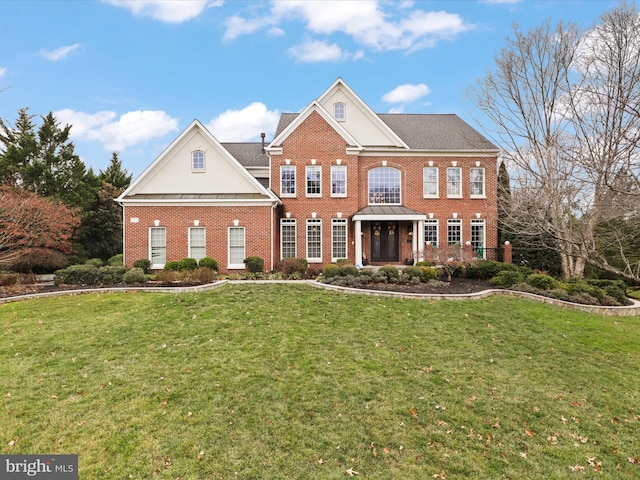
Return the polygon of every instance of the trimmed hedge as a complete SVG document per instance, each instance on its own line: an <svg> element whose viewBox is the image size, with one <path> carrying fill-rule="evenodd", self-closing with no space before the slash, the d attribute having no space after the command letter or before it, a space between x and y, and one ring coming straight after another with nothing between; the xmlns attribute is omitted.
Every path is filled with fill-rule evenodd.
<svg viewBox="0 0 640 480"><path fill-rule="evenodd" d="M219 271L218 261L210 257L204 257L199 260L198 264L200 267L204 267L209 268L215 272Z"/></svg>
<svg viewBox="0 0 640 480"><path fill-rule="evenodd" d="M138 268L142 270L144 274L149 274L151 270L151 261L148 259L139 259L134 262L133 265L134 268Z"/></svg>
<svg viewBox="0 0 640 480"><path fill-rule="evenodd" d="M245 266L247 271L251 273L263 273L264 269L264 259L258 256L251 256L244 259Z"/></svg>

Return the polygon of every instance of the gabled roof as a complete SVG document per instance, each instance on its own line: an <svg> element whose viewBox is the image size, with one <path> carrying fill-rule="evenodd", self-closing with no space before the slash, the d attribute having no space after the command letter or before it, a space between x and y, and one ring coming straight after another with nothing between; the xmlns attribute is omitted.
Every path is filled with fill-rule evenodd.
<svg viewBox="0 0 640 480"><path fill-rule="evenodd" d="M261 142L222 142L221 145L236 159L245 167L269 167L269 156L263 151Z"/></svg>

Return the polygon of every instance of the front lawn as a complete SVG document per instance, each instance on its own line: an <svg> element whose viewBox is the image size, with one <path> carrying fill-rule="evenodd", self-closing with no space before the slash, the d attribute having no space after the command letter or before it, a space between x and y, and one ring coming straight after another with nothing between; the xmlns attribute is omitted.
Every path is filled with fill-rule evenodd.
<svg viewBox="0 0 640 480"><path fill-rule="evenodd" d="M360 478L392 479L465 478L638 478L640 471L640 317L599 317L519 299L496 296L482 301L418 301L340 294L302 285L265 284L261 285L227 285L210 292L194 294L91 294L0 304L0 453L7 454L78 453L80 478L253 479L345 478L358 473Z"/></svg>

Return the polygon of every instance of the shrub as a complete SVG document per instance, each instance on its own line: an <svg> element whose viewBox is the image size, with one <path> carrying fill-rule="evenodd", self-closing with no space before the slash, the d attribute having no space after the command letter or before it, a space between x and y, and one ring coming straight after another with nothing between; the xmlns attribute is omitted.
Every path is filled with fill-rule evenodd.
<svg viewBox="0 0 640 480"><path fill-rule="evenodd" d="M411 281L414 279L418 279L419 281L423 281L423 273L421 268L417 266L407 266L409 267L405 267L402 271L403 276L407 277L407 281Z"/></svg>
<svg viewBox="0 0 640 480"><path fill-rule="evenodd" d="M213 282L216 278L216 274L211 268L205 267L199 267L194 270L186 272L185 280L191 283L195 283L200 284Z"/></svg>
<svg viewBox="0 0 640 480"><path fill-rule="evenodd" d="M482 260L477 262L467 265L466 272L466 277L471 279L488 280L494 277L502 270L506 269L511 270L515 269L513 265L489 260Z"/></svg>
<svg viewBox="0 0 640 480"><path fill-rule="evenodd" d="M109 258L108 262L107 262L109 266L122 266L124 261L124 255L122 254L118 254Z"/></svg>
<svg viewBox="0 0 640 480"><path fill-rule="evenodd" d="M341 266L351 264L350 260L347 258L341 258L336 260L336 264L339 266Z"/></svg>
<svg viewBox="0 0 640 480"><path fill-rule="evenodd" d="M339 267L339 274L342 276L349 276L358 277L359 275L359 271L356 266L349 264L344 264L340 266Z"/></svg>
<svg viewBox="0 0 640 480"><path fill-rule="evenodd" d="M182 266L181 261L170 261L165 264L164 271L178 272L182 270Z"/></svg>
<svg viewBox="0 0 640 480"><path fill-rule="evenodd" d="M285 258L280 261L277 266L276 270L286 275L290 276L296 272L300 276L297 278L300 278L304 275L308 267L308 261L304 258Z"/></svg>
<svg viewBox="0 0 640 480"><path fill-rule="evenodd" d="M146 283L147 279L147 276L141 268L134 267L123 274L123 282L127 284L142 283Z"/></svg>
<svg viewBox="0 0 640 480"><path fill-rule="evenodd" d="M204 267L209 268L215 272L218 272L219 270L218 262L212 258L210 257L204 257L199 260L198 264L200 267Z"/></svg>
<svg viewBox="0 0 640 480"><path fill-rule="evenodd" d="M22 255L14 261L11 267L11 271L27 273L29 272L38 273L50 273L60 269L67 268L70 264L69 258L61 252L53 250L37 248L38 249L30 249L29 253Z"/></svg>
<svg viewBox="0 0 640 480"><path fill-rule="evenodd" d="M606 294L604 290L596 286L592 285L587 282L583 280L574 279L567 283L567 290L570 295L583 298L586 295L590 296L596 299L598 303L602 302Z"/></svg>
<svg viewBox="0 0 640 480"><path fill-rule="evenodd" d="M523 273L518 270L502 270L496 275L490 279L490 283L496 286L503 288L509 288L519 283L523 283L525 278Z"/></svg>
<svg viewBox="0 0 640 480"><path fill-rule="evenodd" d="M552 290L558 288L560 284L556 279L548 275L544 274L529 274L526 279L526 283L536 288L543 290Z"/></svg>
<svg viewBox="0 0 640 480"><path fill-rule="evenodd" d="M193 258L185 258L179 261L180 264L179 271L190 271L195 270L198 266L198 261Z"/></svg>
<svg viewBox="0 0 640 480"><path fill-rule="evenodd" d="M155 279L163 285L170 285L178 280L178 275L177 271L168 269L167 270L165 265L165 270L160 271L155 275Z"/></svg>
<svg viewBox="0 0 640 480"><path fill-rule="evenodd" d="M295 271L290 274L288 274L289 279L294 280L299 280L302 278L302 274L301 274L297 271Z"/></svg>
<svg viewBox="0 0 640 480"><path fill-rule="evenodd" d="M420 267L431 267L435 266L435 263L431 261L420 261L416 263L415 266Z"/></svg>
<svg viewBox="0 0 640 480"><path fill-rule="evenodd" d="M4 273L0 274L0 287L4 287L14 285L19 282L18 281L18 276L17 274L7 273Z"/></svg>
<svg viewBox="0 0 640 480"><path fill-rule="evenodd" d="M264 259L258 256L251 256L244 259L244 262L246 266L247 271L253 273L262 273L264 270Z"/></svg>
<svg viewBox="0 0 640 480"><path fill-rule="evenodd" d="M95 283L100 284L115 284L123 282L123 277L127 270L125 266L103 266L98 269L95 280Z"/></svg>
<svg viewBox="0 0 640 480"><path fill-rule="evenodd" d="M91 258L84 263L87 265L92 265L98 267L102 267L104 264L103 260L99 258Z"/></svg>
<svg viewBox="0 0 640 480"><path fill-rule="evenodd" d="M134 262L133 265L134 268L138 268L142 270L144 274L149 274L151 270L151 261L148 259L139 259Z"/></svg>
<svg viewBox="0 0 640 480"><path fill-rule="evenodd" d="M95 284L98 273L98 267L90 264L85 264L83 265L73 265L55 272L54 279L54 284L57 285L65 284L76 285L88 285Z"/></svg>
<svg viewBox="0 0 640 480"><path fill-rule="evenodd" d="M439 269L433 266L421 266L419 267L422 273L422 281L427 282L434 280L438 280L440 275Z"/></svg>
<svg viewBox="0 0 640 480"><path fill-rule="evenodd" d="M626 286L623 280L587 280L587 284L603 289L607 296L613 297L620 305L627 305L630 303L626 293Z"/></svg>
<svg viewBox="0 0 640 480"><path fill-rule="evenodd" d="M323 276L325 279L329 279L340 275L340 267L337 265L333 264L329 264L324 267L323 272Z"/></svg>
<svg viewBox="0 0 640 480"><path fill-rule="evenodd" d="M398 281L400 276L398 268L392 265L384 265L377 271L381 273L387 278L387 280L391 282L396 281Z"/></svg>

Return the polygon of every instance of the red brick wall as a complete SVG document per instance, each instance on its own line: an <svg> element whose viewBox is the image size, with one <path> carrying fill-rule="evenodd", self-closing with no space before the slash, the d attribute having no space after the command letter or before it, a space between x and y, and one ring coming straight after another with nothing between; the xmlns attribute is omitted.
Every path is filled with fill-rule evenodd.
<svg viewBox="0 0 640 480"><path fill-rule="evenodd" d="M155 226L155 220L159 221L159 227L166 227L167 261L178 260L188 257L188 228L194 226L194 220L199 220L199 227L206 227L206 255L218 261L221 272L226 274L228 262L228 228L234 226L234 220L239 220L238 227L245 227L246 256L259 256L265 260L265 270L271 270L271 247L272 227L271 220L272 208L267 206L219 207L189 206L124 206L124 228L125 260L126 265L131 266L135 260L149 258L149 228ZM131 218L138 218L138 223L131 223Z"/></svg>

